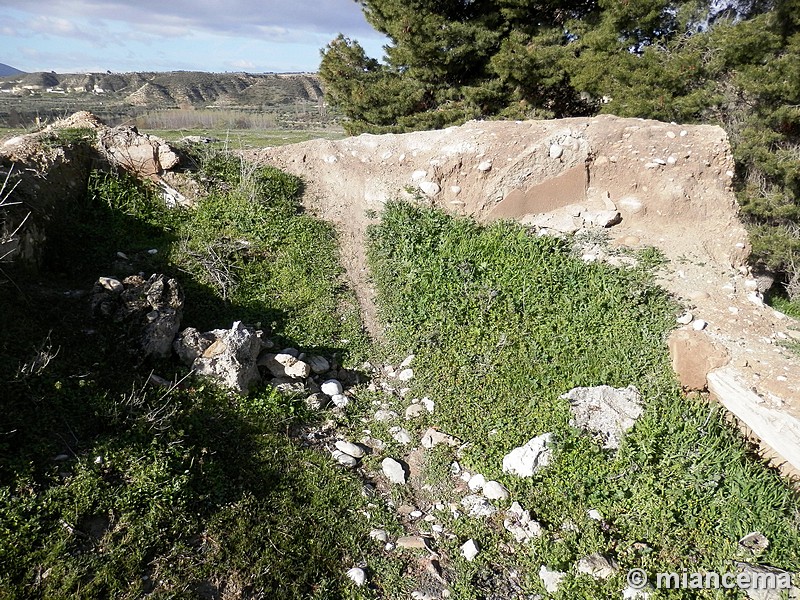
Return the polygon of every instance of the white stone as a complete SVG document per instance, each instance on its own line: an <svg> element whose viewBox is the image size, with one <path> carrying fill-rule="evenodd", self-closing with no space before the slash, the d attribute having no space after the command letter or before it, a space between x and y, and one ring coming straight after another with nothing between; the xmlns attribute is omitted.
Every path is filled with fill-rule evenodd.
<svg viewBox="0 0 800 600"><path fill-rule="evenodd" d="M687 311L676 319L677 323L683 325L687 325L693 321L694 317L692 313Z"/></svg>
<svg viewBox="0 0 800 600"><path fill-rule="evenodd" d="M450 187L450 189L453 195L459 195L462 190L462 188L460 186L454 185Z"/></svg>
<svg viewBox="0 0 800 600"><path fill-rule="evenodd" d="M763 297L761 293L757 291L747 293L747 299L754 304L758 306L764 306Z"/></svg>
<svg viewBox="0 0 800 600"><path fill-rule="evenodd" d="M427 397L423 397L420 401L420 402L429 413L433 413L434 412L435 404L431 399Z"/></svg>
<svg viewBox="0 0 800 600"><path fill-rule="evenodd" d="M412 439L410 433L406 429L399 427L393 427L390 429L390 433L394 440L403 445L407 445L411 443Z"/></svg>
<svg viewBox="0 0 800 600"><path fill-rule="evenodd" d="M321 392L331 397L337 395L342 394L343 390L343 386L337 379L331 379L324 382L321 386Z"/></svg>
<svg viewBox="0 0 800 600"><path fill-rule="evenodd" d="M588 515L590 519L597 521L602 521L602 516L600 512L595 509L591 509L587 511L587 515Z"/></svg>
<svg viewBox="0 0 800 600"><path fill-rule="evenodd" d="M124 287L122 283L118 280L114 278L108 277L100 277L97 282L105 289L114 293L120 293L124 291Z"/></svg>
<svg viewBox="0 0 800 600"><path fill-rule="evenodd" d="M408 367L410 367L414 360L415 356L416 355L412 354L406 357L399 365L399 369L404 369Z"/></svg>
<svg viewBox="0 0 800 600"><path fill-rule="evenodd" d="M331 397L331 402L338 408L342 409L347 407L350 403L350 399L346 395L342 394L336 394Z"/></svg>
<svg viewBox="0 0 800 600"><path fill-rule="evenodd" d="M569 400L573 417L570 422L575 426L599 435L602 439L604 448L613 449L619 448L624 433L632 427L643 411L641 396L636 387L618 388L605 385L601 386L575 388L559 397Z"/></svg>
<svg viewBox="0 0 800 600"><path fill-rule="evenodd" d="M423 181L418 184L419 189L427 195L430 196L434 196L440 192L441 188L437 183L428 181Z"/></svg>
<svg viewBox="0 0 800 600"><path fill-rule="evenodd" d="M497 509L487 501L487 499L479 495L468 495L461 499L461 504L469 515L473 517L487 517L496 513Z"/></svg>
<svg viewBox="0 0 800 600"><path fill-rule="evenodd" d="M464 543L461 547L461 551L466 560L470 562L474 560L477 555L478 555L479 551L477 546L473 539L469 539L468 541Z"/></svg>
<svg viewBox="0 0 800 600"><path fill-rule="evenodd" d="M388 534L385 530L381 529L374 529L370 531L370 538L381 543L384 543L388 542L389 538Z"/></svg>
<svg viewBox="0 0 800 600"><path fill-rule="evenodd" d="M411 177L412 181L416 182L421 181L427 176L427 172L424 170L417 170L412 173Z"/></svg>
<svg viewBox="0 0 800 600"><path fill-rule="evenodd" d="M556 144L552 144L549 149L549 155L551 159L556 159L560 158L563 154L563 149L560 145Z"/></svg>
<svg viewBox="0 0 800 600"><path fill-rule="evenodd" d="M701 319L696 319L692 324L692 328L696 331L701 331L706 328L707 324L707 322Z"/></svg>
<svg viewBox="0 0 800 600"><path fill-rule="evenodd" d="M408 420L416 418L421 416L425 411L425 407L421 404L410 404L406 409L405 414L405 418Z"/></svg>
<svg viewBox="0 0 800 600"><path fill-rule="evenodd" d="M347 467L353 467L357 466L358 462L356 458L350 455L339 450L334 450L332 453L333 458L340 464Z"/></svg>
<svg viewBox="0 0 800 600"><path fill-rule="evenodd" d="M397 413L391 410L382 409L375 412L374 419L379 422L386 422L394 420L398 418Z"/></svg>
<svg viewBox="0 0 800 600"><path fill-rule="evenodd" d="M546 433L530 440L525 445L516 448L503 457L503 472L507 472L523 477L530 477L537 471L549 465L552 455L549 445L552 439L552 433Z"/></svg>
<svg viewBox="0 0 800 600"><path fill-rule="evenodd" d="M366 581L366 575L363 569L355 567L348 570L346 574L347 576L356 586L360 587L364 585Z"/></svg>
<svg viewBox="0 0 800 600"><path fill-rule="evenodd" d="M496 481L490 480L485 483L483 487L483 493L486 498L490 500L507 500L509 497L509 492L503 485Z"/></svg>
<svg viewBox="0 0 800 600"><path fill-rule="evenodd" d="M539 571L539 576L547 592L553 594L557 592L560 585L566 574L566 573L558 571L552 571L548 569L542 564Z"/></svg>
<svg viewBox="0 0 800 600"><path fill-rule="evenodd" d="M523 509L518 502L513 502L510 508L506 513L506 517L504 520L504 528L512 534L517 542L521 543L529 541L535 537L539 537L542 533L542 528L540 524L531 518L529 511Z"/></svg>
<svg viewBox="0 0 800 600"><path fill-rule="evenodd" d="M677 163L677 159L674 155L670 155L667 159L667 163L670 165L673 165Z"/></svg>
<svg viewBox="0 0 800 600"><path fill-rule="evenodd" d="M405 470L402 464L393 458L387 457L381 462L382 470L384 474L390 482L399 485L406 485L406 475Z"/></svg>
<svg viewBox="0 0 800 600"><path fill-rule="evenodd" d="M343 440L339 440L335 442L335 447L339 450L355 458L361 458L365 455L364 449L360 446L356 444Z"/></svg>
<svg viewBox="0 0 800 600"><path fill-rule="evenodd" d="M482 172L487 172L491 170L492 168L492 163L489 161L482 161L478 166L478 170Z"/></svg>
<svg viewBox="0 0 800 600"><path fill-rule="evenodd" d="M409 381L414 377L413 369L409 368L405 368L399 373L397 377L399 380L404 382Z"/></svg>
<svg viewBox="0 0 800 600"><path fill-rule="evenodd" d="M618 568L616 561L610 560L600 554L596 553L579 560L576 565L576 570L578 574L584 574L589 575L596 579L607 579L614 575Z"/></svg>
<svg viewBox="0 0 800 600"><path fill-rule="evenodd" d="M482 490L486 482L485 478L481 473L476 473L469 479L468 484L469 489L474 492L477 492Z"/></svg>

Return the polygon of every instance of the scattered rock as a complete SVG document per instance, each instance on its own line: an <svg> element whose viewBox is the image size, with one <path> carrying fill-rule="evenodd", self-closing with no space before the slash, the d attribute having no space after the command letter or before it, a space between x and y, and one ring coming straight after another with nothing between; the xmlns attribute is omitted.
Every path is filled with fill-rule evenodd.
<svg viewBox="0 0 800 600"><path fill-rule="evenodd" d="M394 440L403 445L407 445L411 443L412 439L410 433L406 429L399 427L395 426L390 429L390 434Z"/></svg>
<svg viewBox="0 0 800 600"><path fill-rule="evenodd" d="M643 411L641 397L637 389L632 386L626 388L618 389L605 386L575 388L560 397L570 401L574 426L599 434L603 442L603 447L609 449L618 449L625 432L632 427Z"/></svg>
<svg viewBox="0 0 800 600"><path fill-rule="evenodd" d="M429 413L433 413L435 408L435 404L434 401L427 397L423 397L420 401L420 403Z"/></svg>
<svg viewBox="0 0 800 600"><path fill-rule="evenodd" d="M429 449L433 448L438 445L444 444L453 447L457 447L460 443L457 439L449 435L432 428L425 431L421 439L421 444L424 448Z"/></svg>
<svg viewBox="0 0 800 600"><path fill-rule="evenodd" d="M328 397L321 393L315 393L305 398L305 404L309 409L314 411L323 409L327 405L328 401Z"/></svg>
<svg viewBox="0 0 800 600"><path fill-rule="evenodd" d="M295 356L287 353L281 353L275 354L267 353L258 358L258 365L266 367L273 377L287 377L295 379L304 379L310 376L312 371L310 365L303 361L298 360Z"/></svg>
<svg viewBox="0 0 800 600"><path fill-rule="evenodd" d="M489 503L487 499L482 496L476 495L469 495L462 498L461 503L467 514L473 517L487 517L496 513L498 509Z"/></svg>
<svg viewBox="0 0 800 600"><path fill-rule="evenodd" d="M481 491L486 483L485 477L481 474L473 474L467 483L468 487L471 491L476 492Z"/></svg>
<svg viewBox="0 0 800 600"><path fill-rule="evenodd" d="M352 468L356 467L359 461L354 457L346 453L339 450L334 450L332 453L333 458L340 464L347 467Z"/></svg>
<svg viewBox="0 0 800 600"><path fill-rule="evenodd" d="M375 421L382 422L387 422L392 421L397 419L398 417L397 413L391 410L381 409L375 412L374 417Z"/></svg>
<svg viewBox="0 0 800 600"><path fill-rule="evenodd" d="M576 565L576 570L578 574L586 574L598 579L607 579L612 576L618 569L618 565L615 560L607 558L597 552L579 560Z"/></svg>
<svg viewBox="0 0 800 600"><path fill-rule="evenodd" d="M419 417L425 413L425 407L421 404L410 404L406 409L405 414L405 418L408 420L414 419Z"/></svg>
<svg viewBox="0 0 800 600"><path fill-rule="evenodd" d="M564 578L566 577L566 573L558 571L552 571L548 569L542 564L539 571L539 576L547 592L551 594L555 594Z"/></svg>
<svg viewBox="0 0 800 600"><path fill-rule="evenodd" d="M440 192L441 188L437 183L429 181L421 181L418 185L419 189L427 195L430 196L434 196Z"/></svg>
<svg viewBox="0 0 800 600"><path fill-rule="evenodd" d="M506 513L506 517L504 520L504 528L512 534L517 542L522 543L530 541L533 538L542 535L542 528L540 524L531 518L529 511L523 509L519 503L514 502Z"/></svg>
<svg viewBox="0 0 800 600"><path fill-rule="evenodd" d="M530 477L537 471L545 467L549 464L552 457L552 452L549 446L552 439L552 433L546 433L532 439L524 445L516 448L503 457L503 472L511 473L521 477Z"/></svg>
<svg viewBox="0 0 800 600"><path fill-rule="evenodd" d="M756 531L745 536L739 540L739 546L755 555L758 555L764 552L769 546L769 541L767 537L760 532Z"/></svg>
<svg viewBox="0 0 800 600"><path fill-rule="evenodd" d="M552 144L549 149L549 155L551 159L556 159L560 158L563 154L563 149L560 145L556 144Z"/></svg>
<svg viewBox="0 0 800 600"><path fill-rule="evenodd" d="M194 360L192 367L198 375L211 378L221 385L242 394L246 394L252 384L259 381L260 377L257 366L257 360L262 348L260 333L244 325L240 321L236 321L229 330L218 329L207 333L203 336L214 341L204 350L203 354Z"/></svg>
<svg viewBox="0 0 800 600"><path fill-rule="evenodd" d="M676 318L677 323L683 325L687 325L693 321L694 315L690 312L686 312L680 316Z"/></svg>
<svg viewBox="0 0 800 600"><path fill-rule="evenodd" d="M382 471L389 481L398 485L406 485L406 470L402 463L392 458L388 457L383 459L382 463Z"/></svg>
<svg viewBox="0 0 800 600"><path fill-rule="evenodd" d="M404 382L409 381L414 377L413 369L409 368L405 368L396 376L399 380Z"/></svg>
<svg viewBox="0 0 800 600"><path fill-rule="evenodd" d="M461 547L461 552L465 559L469 562L471 562L475 559L479 552L479 550L476 544L472 538L467 541Z"/></svg>
<svg viewBox="0 0 800 600"><path fill-rule="evenodd" d="M343 440L337 440L334 445L337 449L355 458L361 458L365 455L365 451L362 447L356 444Z"/></svg>
<svg viewBox="0 0 800 600"><path fill-rule="evenodd" d="M389 538L388 534L385 530L381 529L374 529L370 531L370 538L381 543L385 543L388 542Z"/></svg>
<svg viewBox="0 0 800 600"><path fill-rule="evenodd" d="M138 352L147 357L151 356L161 358L167 357L171 353L173 340L179 331L184 301L183 290L176 280L160 274L153 274L146 280L137 275L128 277L122 282L112 278L100 278L93 288L91 300L92 310L95 315L108 319L122 327L127 339L126 343L131 350Z"/></svg>
<svg viewBox="0 0 800 600"><path fill-rule="evenodd" d="M693 330L697 331L701 331L706 328L707 324L707 322L701 319L697 319L693 321L692 326Z"/></svg>
<svg viewBox="0 0 800 600"><path fill-rule="evenodd" d="M487 172L491 170L492 168L492 163L489 161L484 161L480 163L479 163L478 167L477 167L479 171L483 172Z"/></svg>
<svg viewBox="0 0 800 600"><path fill-rule="evenodd" d="M331 396L331 401L334 406L340 409L344 409L349 405L350 399L346 395L342 394L338 394Z"/></svg>
<svg viewBox="0 0 800 600"><path fill-rule="evenodd" d="M214 341L212 337L203 334L193 327L189 327L180 332L173 343L173 349L181 361L187 366L191 366L198 357L202 356L205 351Z"/></svg>
<svg viewBox="0 0 800 600"><path fill-rule="evenodd" d="M331 366L329 361L325 358L321 356L317 355L310 355L305 357L305 362L310 366L311 370L314 374L322 374L330 370Z"/></svg>
<svg viewBox="0 0 800 600"><path fill-rule="evenodd" d="M364 570L360 568L355 567L348 570L346 574L347 576L356 586L361 587L365 584L366 580L366 575Z"/></svg>
<svg viewBox="0 0 800 600"><path fill-rule="evenodd" d="M503 485L496 481L490 480L483 485L483 493L486 498L490 500L497 500L504 501L509 498L509 492Z"/></svg>
<svg viewBox="0 0 800 600"><path fill-rule="evenodd" d="M324 382L321 386L321 392L331 397L337 395L342 394L343 390L343 386L337 379L331 379Z"/></svg>
<svg viewBox="0 0 800 600"><path fill-rule="evenodd" d="M418 536L402 536L396 539L396 546L400 548L409 549L429 550L427 541L424 537Z"/></svg>

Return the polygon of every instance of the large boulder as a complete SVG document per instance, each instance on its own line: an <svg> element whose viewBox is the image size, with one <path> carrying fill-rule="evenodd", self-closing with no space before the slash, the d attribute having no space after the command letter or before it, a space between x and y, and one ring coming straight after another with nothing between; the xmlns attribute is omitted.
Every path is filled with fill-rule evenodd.
<svg viewBox="0 0 800 600"><path fill-rule="evenodd" d="M261 380L257 363L263 344L260 332L244 325L241 321L237 321L228 329L217 329L201 334L196 329L190 328L180 333L174 344L175 353L199 375L210 378L220 385L241 394L248 394L251 385Z"/></svg>
<svg viewBox="0 0 800 600"><path fill-rule="evenodd" d="M594 433L600 437L604 448L617 449L625 432L632 427L643 411L641 396L634 386L619 389L604 385L602 386L574 388L560 397L570 401L570 407L573 415L572 425Z"/></svg>

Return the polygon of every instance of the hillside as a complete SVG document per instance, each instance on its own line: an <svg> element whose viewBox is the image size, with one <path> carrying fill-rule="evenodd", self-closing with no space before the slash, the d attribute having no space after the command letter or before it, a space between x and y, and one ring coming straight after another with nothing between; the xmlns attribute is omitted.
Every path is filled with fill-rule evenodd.
<svg viewBox="0 0 800 600"><path fill-rule="evenodd" d="M325 114L321 109L323 93L319 79L315 74L267 74L178 72L89 73L85 74L21 73L0 77L0 123L8 127L26 126L37 118L55 118L76 110L89 110L111 122L118 122L147 111L171 109L219 109L278 112L298 106L320 108L316 113Z"/></svg>
<svg viewBox="0 0 800 600"><path fill-rule="evenodd" d="M0 77L16 75L25 73L9 65L0 62Z"/></svg>

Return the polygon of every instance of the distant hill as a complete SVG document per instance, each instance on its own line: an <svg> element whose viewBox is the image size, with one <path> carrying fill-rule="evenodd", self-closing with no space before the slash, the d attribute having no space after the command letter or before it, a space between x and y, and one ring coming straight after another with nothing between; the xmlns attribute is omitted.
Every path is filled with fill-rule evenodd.
<svg viewBox="0 0 800 600"><path fill-rule="evenodd" d="M8 76L12 75L23 74L24 72L17 69L4 63L0 63L0 77Z"/></svg>
<svg viewBox="0 0 800 600"><path fill-rule="evenodd" d="M147 111L170 109L227 109L235 111L284 112L298 112L300 107L322 107L323 91L317 74L275 74L219 73L177 71L173 72L158 72L59 74L53 72L21 73L0 77L0 124L4 122L10 127L37 118L57 118L78 110L88 110L111 122L125 120Z"/></svg>

